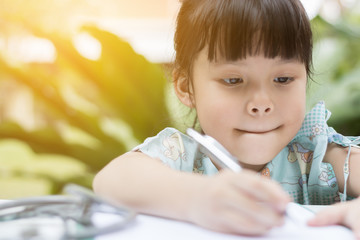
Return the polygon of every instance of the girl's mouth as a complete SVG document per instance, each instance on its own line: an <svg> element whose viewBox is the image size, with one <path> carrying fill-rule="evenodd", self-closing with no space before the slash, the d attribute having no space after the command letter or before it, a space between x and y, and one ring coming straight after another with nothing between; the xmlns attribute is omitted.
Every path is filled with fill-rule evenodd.
<svg viewBox="0 0 360 240"><path fill-rule="evenodd" d="M256 134L265 134L271 132L280 128L280 125L279 127L273 128L269 130L250 130L236 129L239 131L243 133Z"/></svg>

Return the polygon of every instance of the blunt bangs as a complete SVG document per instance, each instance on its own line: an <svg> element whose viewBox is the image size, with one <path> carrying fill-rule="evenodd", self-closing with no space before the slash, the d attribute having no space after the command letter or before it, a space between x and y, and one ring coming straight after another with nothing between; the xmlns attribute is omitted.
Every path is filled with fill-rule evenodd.
<svg viewBox="0 0 360 240"><path fill-rule="evenodd" d="M175 49L177 53L177 58L174 64L179 64L181 68L191 65L197 54L206 46L208 47L208 57L210 61L215 61L220 57L233 61L251 56L262 54L268 58L272 58L279 57L285 59L297 59L305 65L308 76L311 72L312 54L312 35L310 23L303 7L299 0L184 0L183 5L178 17L178 27L175 36ZM193 9L193 13L186 18L186 10Z"/></svg>

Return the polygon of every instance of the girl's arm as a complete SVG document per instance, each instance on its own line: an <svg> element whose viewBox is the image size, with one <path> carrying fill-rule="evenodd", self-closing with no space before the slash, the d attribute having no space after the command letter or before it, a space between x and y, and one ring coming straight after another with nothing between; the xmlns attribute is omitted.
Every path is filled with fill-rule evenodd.
<svg viewBox="0 0 360 240"><path fill-rule="evenodd" d="M339 191L342 192L344 191L343 186L344 188L344 168L345 160L347 156L349 148L340 146L334 143L330 143L328 147L324 160L326 162L330 163L333 167L339 187ZM360 196L360 148L356 147L352 147L349 160L349 170L350 174L347 183L347 195L354 197Z"/></svg>
<svg viewBox="0 0 360 240"><path fill-rule="evenodd" d="M188 173L173 170L163 164L160 160L154 159L140 152L130 152L116 158L97 174L93 183L94 191L98 194L112 199L141 213L149 214L191 222L212 230L229 233L253 235L263 234L273 227L282 224L284 211L289 198L276 183L245 170L239 174L228 171L222 171L214 176L203 176L198 174Z"/></svg>
<svg viewBox="0 0 360 240"><path fill-rule="evenodd" d="M352 146L349 161L349 177L347 183L347 195L354 197L357 197L357 199L343 203L339 203L328 209L322 211L317 214L315 218L311 219L308 223L313 226L320 226L338 224L342 224L352 229L357 239L360 239L360 174L360 149ZM335 144L329 144L327 152L325 156L324 161L332 164L339 186L339 191L344 192L344 165L349 149Z"/></svg>

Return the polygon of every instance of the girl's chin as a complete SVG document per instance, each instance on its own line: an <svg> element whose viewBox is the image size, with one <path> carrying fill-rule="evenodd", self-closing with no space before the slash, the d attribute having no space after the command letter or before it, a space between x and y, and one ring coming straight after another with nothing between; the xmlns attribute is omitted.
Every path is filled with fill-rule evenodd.
<svg viewBox="0 0 360 240"><path fill-rule="evenodd" d="M255 165L262 165L266 164L271 161L286 147L286 141L281 142L276 140L276 138L271 139L264 139L268 141L264 141L263 139L256 141L243 141L239 142L235 145L232 145L229 150L236 156L239 161L245 164L257 166Z"/></svg>
<svg viewBox="0 0 360 240"><path fill-rule="evenodd" d="M279 151L274 151L274 149L269 149L268 151L265 149L259 149L251 151L247 154L243 152L240 151L240 154L236 155L241 165L245 168L253 169L254 168L259 168L262 166L261 170L267 163L268 163L273 160L276 156L282 149L279 149Z"/></svg>
<svg viewBox="0 0 360 240"><path fill-rule="evenodd" d="M240 163L240 164L242 167L242 168L255 171L255 172L259 172L266 166L266 162L265 164L261 164L257 165L244 163Z"/></svg>

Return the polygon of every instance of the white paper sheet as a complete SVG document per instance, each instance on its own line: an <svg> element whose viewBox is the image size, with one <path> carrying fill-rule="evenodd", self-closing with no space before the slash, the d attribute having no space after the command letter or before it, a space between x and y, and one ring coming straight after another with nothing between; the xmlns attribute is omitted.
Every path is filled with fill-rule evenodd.
<svg viewBox="0 0 360 240"><path fill-rule="evenodd" d="M288 209L289 217L286 217L286 223L281 227L275 228L268 233L267 235L259 237L254 237L238 236L219 233L207 230L197 226L187 223L150 216L142 215L137 216L136 220L128 227L116 233L97 237L96 240L113 240L117 239L128 240L140 239L173 240L189 240L193 239L200 240L204 239L219 240L232 240L247 239L251 240L262 239L313 239L340 240L355 239L351 231L343 226L317 227L308 227L305 222L315 214L298 204L290 203ZM107 224L106 220L100 217L96 220L103 224Z"/></svg>

